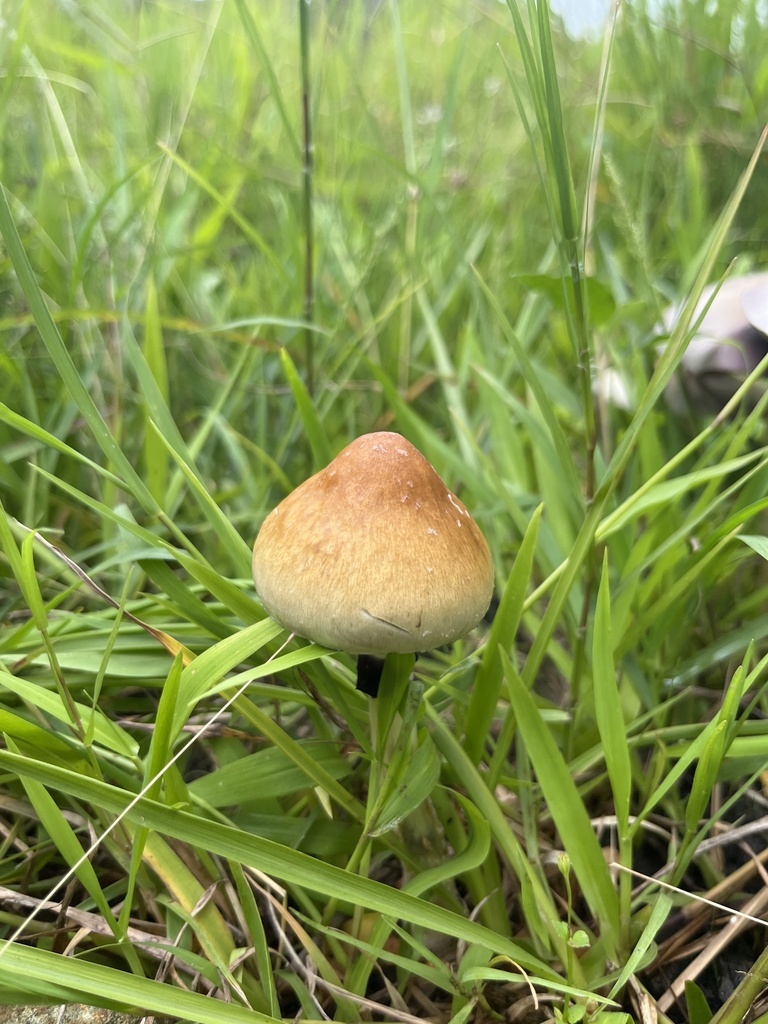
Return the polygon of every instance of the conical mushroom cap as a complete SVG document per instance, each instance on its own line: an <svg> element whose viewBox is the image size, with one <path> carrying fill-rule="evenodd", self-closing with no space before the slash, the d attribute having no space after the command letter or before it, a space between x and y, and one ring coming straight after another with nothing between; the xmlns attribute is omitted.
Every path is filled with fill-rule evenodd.
<svg viewBox="0 0 768 1024"><path fill-rule="evenodd" d="M397 433L379 432L362 436L350 444L325 468L294 490L264 521L253 549L253 574L258 594L269 615L292 632L330 648L372 655L425 651L452 642L472 629L487 611L493 591L493 571L488 545L463 503L449 491L431 465L412 444Z"/></svg>
<svg viewBox="0 0 768 1024"><path fill-rule="evenodd" d="M763 271L729 278L721 284L708 285L703 291L693 315L694 320L709 306L679 365L665 392L668 403L674 412L682 414L690 407L697 411L716 412L732 397L743 380L768 353L768 273ZM672 331L681 310L680 305L668 307L664 314L664 327ZM754 404L764 389L764 381L752 387L748 400Z"/></svg>

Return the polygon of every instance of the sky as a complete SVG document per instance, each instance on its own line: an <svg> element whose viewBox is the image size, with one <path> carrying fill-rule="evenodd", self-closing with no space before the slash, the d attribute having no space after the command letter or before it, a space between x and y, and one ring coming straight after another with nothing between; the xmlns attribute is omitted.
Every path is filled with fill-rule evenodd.
<svg viewBox="0 0 768 1024"><path fill-rule="evenodd" d="M550 0L550 8L562 17L567 32L574 38L587 36L594 38L600 35L606 24L614 3L628 3L632 0ZM667 5L667 0L646 0L646 8L651 15L662 10ZM768 0L757 0L757 14L764 24L768 21ZM734 23L735 40L738 40L739 20ZM710 0L710 7L717 8L718 0ZM677 4L683 6L687 0L677 0ZM669 4L673 9L676 4ZM725 0L719 0L721 4Z"/></svg>
<svg viewBox="0 0 768 1024"><path fill-rule="evenodd" d="M611 0L550 0L550 6L553 12L562 17L566 31L572 36L577 37L585 35L592 36L600 34L606 22L611 6Z"/></svg>

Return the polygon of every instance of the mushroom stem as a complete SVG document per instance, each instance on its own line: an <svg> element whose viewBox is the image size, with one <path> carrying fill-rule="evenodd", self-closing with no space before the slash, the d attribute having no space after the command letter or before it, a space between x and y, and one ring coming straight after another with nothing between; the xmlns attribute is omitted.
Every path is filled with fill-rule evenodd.
<svg viewBox="0 0 768 1024"><path fill-rule="evenodd" d="M346 871L355 871L366 877L372 854L373 836L380 814L393 788L387 777L401 744L409 742L410 728L404 730L404 721L410 694L410 680L415 658L412 654L388 654L384 660L361 654L358 661L358 689L368 694L370 749L371 757L365 823L357 845L347 864ZM376 675L376 691L382 679L381 697L377 699L375 694L365 689L360 683L361 663L373 662L372 670ZM353 916L353 934L359 935L363 914L363 907L357 907Z"/></svg>
<svg viewBox="0 0 768 1024"><path fill-rule="evenodd" d="M409 718L406 706L409 698L411 674L415 663L415 656L411 654L388 654L382 663L379 695L376 701L370 700L370 718L372 730L371 736L375 761L380 766L381 778L385 777L402 730L404 720Z"/></svg>
<svg viewBox="0 0 768 1024"><path fill-rule="evenodd" d="M357 671L357 679L356 688L370 697L377 697L384 667L384 659L372 655L362 654L358 656Z"/></svg>
<svg viewBox="0 0 768 1024"><path fill-rule="evenodd" d="M374 801L367 806L367 828L374 836L381 827L379 816L386 803L405 780L403 768L410 772L410 765L418 746L418 726L424 686L412 676L416 658L412 655L389 654L386 658L382 678L381 697L369 701L374 754L369 786L374 787ZM445 837L431 799L427 797L417 806L412 807L398 822L401 837L418 862L430 868L446 857Z"/></svg>

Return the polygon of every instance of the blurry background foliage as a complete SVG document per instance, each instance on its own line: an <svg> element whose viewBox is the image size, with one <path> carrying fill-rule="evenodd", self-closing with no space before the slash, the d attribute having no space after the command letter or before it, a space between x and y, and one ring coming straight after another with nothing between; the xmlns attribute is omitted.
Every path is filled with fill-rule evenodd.
<svg viewBox="0 0 768 1024"><path fill-rule="evenodd" d="M144 341L148 317L162 336L170 407L183 435L190 438L214 404L217 412L197 462L213 494L247 540L282 487L265 490L256 448L278 461L294 484L307 473L301 426L276 350L284 345L301 368L302 330L303 246L300 94L294 5L266 2L240 16L237 3L55 3L5 2L0 107L2 174L25 247L68 347L125 452L140 463L144 428L142 401L121 341L127 332ZM526 139L498 48L519 69L512 22L505 7L491 2L404 5L399 53L386 8L371 3L313 3L311 104L315 143L316 319L317 404L332 447L380 422L389 405L369 362L410 397L411 407L437 430L450 433L447 390L418 292L435 314L476 436L489 428L471 366L477 363L512 392L524 392L519 370L469 268L474 264L533 353L559 372L553 396L579 442L571 396L571 358L561 321L545 295L532 295L516 276L552 270L550 233ZM661 304L676 292L754 145L768 91L768 71L755 4L698 3L663 6L650 17L643 3L623 5L612 61L593 238L594 272L603 289L599 309L612 347L643 350ZM5 259L0 267L3 304L1 400L90 455L94 444L66 400ZM74 549L93 544L101 527L50 490L29 467L30 458L80 483L84 470L17 438L0 425L5 463L0 481L7 508L28 524L61 526ZM585 192L601 43L556 37L567 138L578 196ZM757 257L765 237L766 177L755 177L717 269L735 255ZM268 71L243 22L258 33ZM213 552L217 540L209 534L195 540Z"/></svg>

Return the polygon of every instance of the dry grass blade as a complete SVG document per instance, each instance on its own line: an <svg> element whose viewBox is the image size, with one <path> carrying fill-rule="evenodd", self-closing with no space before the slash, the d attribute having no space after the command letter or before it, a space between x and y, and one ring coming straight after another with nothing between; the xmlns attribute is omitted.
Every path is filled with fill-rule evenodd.
<svg viewBox="0 0 768 1024"><path fill-rule="evenodd" d="M16 892L4 886L0 886L0 901L8 905L35 909L37 913L49 912L75 924L80 928L97 935L112 937L114 932L100 916L60 902L39 899ZM131 924L126 931L126 938L144 949L151 958L162 960L167 956L166 951L158 947L158 935L156 931L149 931ZM183 970L188 969L180 962L178 966Z"/></svg>
<svg viewBox="0 0 768 1024"><path fill-rule="evenodd" d="M706 941L706 947L681 972L667 991L658 1000L658 1007L664 1011L670 1010L685 992L685 985L688 980L696 980L708 966L714 962L737 936L752 923L759 923L768 929L768 921L758 916L768 908L768 889L763 889L744 904L740 910L731 912L730 921L713 934L709 934ZM712 901L706 900L712 906Z"/></svg>
<svg viewBox="0 0 768 1024"><path fill-rule="evenodd" d="M38 532L32 531L20 524L15 524L21 529L33 535L37 543L63 563L74 575L107 604L120 612L123 617L139 626L155 639L174 657L181 655L184 664L189 665L195 656L187 648L164 631L157 628L145 622L123 607L89 576L77 563L49 541Z"/></svg>

